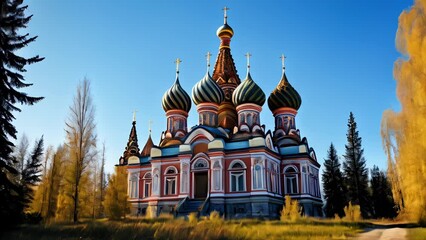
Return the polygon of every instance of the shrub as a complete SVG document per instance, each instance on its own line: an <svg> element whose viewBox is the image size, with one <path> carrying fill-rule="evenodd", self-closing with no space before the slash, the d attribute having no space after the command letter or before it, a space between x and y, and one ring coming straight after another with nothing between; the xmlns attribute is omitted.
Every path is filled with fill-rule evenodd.
<svg viewBox="0 0 426 240"><path fill-rule="evenodd" d="M297 200L292 200L290 196L286 194L285 199L285 204L281 212L281 218L280 216L281 221L286 221L291 220L289 221L296 222L299 218L300 220L301 215L300 208Z"/></svg>
<svg viewBox="0 0 426 240"><path fill-rule="evenodd" d="M197 213L195 212L191 212L188 216L188 220L190 224L196 224L198 222Z"/></svg>
<svg viewBox="0 0 426 240"><path fill-rule="evenodd" d="M352 205L351 201L350 203L349 201L349 205L344 208L345 217L343 219L347 221L356 221L354 222L361 220L361 216L360 207L359 205Z"/></svg>

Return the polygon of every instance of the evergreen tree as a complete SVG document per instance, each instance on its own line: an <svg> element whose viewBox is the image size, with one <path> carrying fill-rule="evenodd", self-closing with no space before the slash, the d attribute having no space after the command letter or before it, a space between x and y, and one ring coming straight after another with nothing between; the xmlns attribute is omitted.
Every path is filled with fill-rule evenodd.
<svg viewBox="0 0 426 240"><path fill-rule="evenodd" d="M14 54L19 50L23 48L35 40L38 37L29 37L29 34L21 35L21 29L26 28L32 16L25 16L25 11L28 6L22 6L22 0L2 0L0 3L0 130L0 219L7 219L7 224L12 224L17 222L22 214L22 210L20 188L13 180L16 176L18 172L14 165L15 160L13 159L12 154L14 145L9 138L16 139L16 130L12 123L14 119L13 111L21 111L16 105L21 104L31 105L41 100L41 97L32 97L18 90L32 85L25 82L22 74L25 70L26 65L35 63L44 59L38 56L27 58Z"/></svg>
<svg viewBox="0 0 426 240"><path fill-rule="evenodd" d="M362 140L357 129L357 124L354 117L352 111L349 117L348 124L347 143L345 146L345 154L344 156L345 160L343 163L343 167L348 199L353 205L359 205L361 210L362 218L368 218L370 213L369 201L368 180L368 170L366 167L366 161L363 155Z"/></svg>
<svg viewBox="0 0 426 240"><path fill-rule="evenodd" d="M341 219L344 215L344 209L346 201L342 173L340 169L341 164L339 162L338 156L335 148L332 142L327 153L327 158L324 163L324 170L322 178L323 183L324 195L324 199L326 200L325 209L325 213L327 217L333 217L337 214Z"/></svg>
<svg viewBox="0 0 426 240"><path fill-rule="evenodd" d="M374 213L372 214L376 218L392 218L396 216L396 208L392 194L392 190L390 184L386 175L383 171L380 171L378 167L375 165L371 171L371 178L370 182L372 193L372 204Z"/></svg>
<svg viewBox="0 0 426 240"><path fill-rule="evenodd" d="M32 201L34 197L34 191L33 189L36 184L41 181L42 162L43 148L43 137L36 141L34 148L31 154L30 158L27 159L26 163L22 172L21 186L21 190L23 205L26 209L29 205Z"/></svg>
<svg viewBox="0 0 426 240"><path fill-rule="evenodd" d="M127 176L125 167L117 166L115 169L115 173L109 177L108 185L106 190L106 194L104 204L104 209L106 214L109 219L120 219L130 212L130 203L128 202L127 189Z"/></svg>

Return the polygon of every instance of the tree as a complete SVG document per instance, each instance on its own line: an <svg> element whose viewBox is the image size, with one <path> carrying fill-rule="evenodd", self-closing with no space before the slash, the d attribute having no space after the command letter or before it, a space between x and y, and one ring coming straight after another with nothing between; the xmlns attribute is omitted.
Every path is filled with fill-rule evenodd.
<svg viewBox="0 0 426 240"><path fill-rule="evenodd" d="M396 216L396 208L392 194L392 190L390 184L386 175L382 170L381 172L377 166L373 166L373 168L371 171L371 178L370 183L372 192L372 196L373 216L376 218L392 218Z"/></svg>
<svg viewBox="0 0 426 240"><path fill-rule="evenodd" d="M324 170L322 178L323 183L324 195L324 199L326 200L325 209L325 213L327 217L333 217L337 214L341 219L344 215L344 208L346 203L345 192L342 173L340 169L341 164L339 162L337 152L332 142L327 153L327 158L324 162Z"/></svg>
<svg viewBox="0 0 426 240"><path fill-rule="evenodd" d="M22 73L26 71L25 67L30 64L42 61L44 59L38 56L28 58L16 55L16 52L36 40L37 37L29 37L29 34L21 34L21 29L26 28L32 16L25 16L25 11L28 6L22 6L22 0L4 0L0 2L0 102L0 199L0 219L8 219L7 223L12 224L17 222L21 214L22 208L18 206L20 201L18 192L19 188L13 180L16 176L18 172L14 167L14 161L12 154L14 145L9 138L16 139L16 130L12 123L15 118L12 112L21 110L15 105L20 104L32 105L44 98L41 97L32 97L18 90L32 85L26 83Z"/></svg>
<svg viewBox="0 0 426 240"><path fill-rule="evenodd" d="M33 189L35 185L41 181L41 172L43 149L43 137L36 141L35 145L30 157L27 160L21 175L21 191L23 204L24 208L28 208L33 199L34 195L34 191Z"/></svg>
<svg viewBox="0 0 426 240"><path fill-rule="evenodd" d="M102 150L101 167L99 177L100 178L99 183L100 194L99 205L99 212L98 217L103 217L104 215L104 213L103 202L105 198L106 182L105 174L104 170L105 164L105 143L103 143Z"/></svg>
<svg viewBox="0 0 426 240"><path fill-rule="evenodd" d="M28 153L29 149L29 142L27 136L24 134L23 133L20 139L19 137L19 141L17 145L14 150L15 163L15 167L19 173L18 175L19 175L17 180L20 181L22 176L21 176L25 165L25 161L27 158Z"/></svg>
<svg viewBox="0 0 426 240"><path fill-rule="evenodd" d="M346 187L348 195L348 200L354 205L359 205L361 210L362 217L366 219L369 215L370 211L368 199L369 199L368 182L368 170L366 167L366 161L363 155L362 140L357 129L357 124L354 117L353 113L351 112L349 117L348 124L347 143L345 146L345 152L343 165Z"/></svg>
<svg viewBox="0 0 426 240"><path fill-rule="evenodd" d="M387 110L383 113L381 132L384 146L388 159L388 177L392 184L393 199L397 202L401 214L410 221L415 221L426 225L426 192L424 188L426 184L426 108L426 83L425 78L426 74L425 59L426 46L425 42L426 36L425 28L426 24L426 0L415 0L412 6L402 12L399 17L398 29L396 33L396 47L402 55L395 61L393 75L397 85L396 91L400 106L399 111Z"/></svg>
<svg viewBox="0 0 426 240"><path fill-rule="evenodd" d="M64 158L66 157L66 149L61 145L55 150L51 149L50 150L51 146L46 150L44 172L42 180L35 193L35 197L32 203L32 211L40 213L43 218L47 221L55 217L58 196L63 174L64 171L62 170ZM51 159L49 166L46 166L48 159Z"/></svg>
<svg viewBox="0 0 426 240"><path fill-rule="evenodd" d="M128 202L127 189L127 177L126 168L122 166L115 166L115 174L111 175L108 182L108 186L106 190L106 194L104 204L105 213L109 219L120 219L130 212L130 203Z"/></svg>
<svg viewBox="0 0 426 240"><path fill-rule="evenodd" d="M73 221L78 223L79 211L79 205L81 189L80 188L81 183L85 181L89 175L88 168L89 165L96 156L96 138L94 117L95 111L92 101L90 89L90 83L88 79L84 79L83 82L78 85L76 94L74 98L72 106L70 108L70 115L68 120L66 123L67 143L69 150L70 164L71 162L69 171L72 175L68 180L73 189L72 190L71 196L73 204L72 208L73 214Z"/></svg>

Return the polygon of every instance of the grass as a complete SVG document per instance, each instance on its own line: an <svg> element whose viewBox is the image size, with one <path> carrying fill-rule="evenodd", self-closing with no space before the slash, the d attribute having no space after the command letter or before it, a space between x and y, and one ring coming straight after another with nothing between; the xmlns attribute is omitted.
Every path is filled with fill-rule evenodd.
<svg viewBox="0 0 426 240"><path fill-rule="evenodd" d="M4 239L11 239L15 240L24 239L124 239L228 239L278 239L301 240L309 239L314 240L327 239L347 239L354 236L364 227L364 223L354 223L331 220L323 220L304 218L295 222L275 221L264 221L252 219L234 220L225 221L218 217L207 218L197 221L186 221L182 219L171 219L167 217L155 219L129 219L121 221L94 221L78 224L24 225L5 233Z"/></svg>
<svg viewBox="0 0 426 240"><path fill-rule="evenodd" d="M410 228L412 229L408 229L408 234L407 239L414 240L422 240L426 239L426 228Z"/></svg>

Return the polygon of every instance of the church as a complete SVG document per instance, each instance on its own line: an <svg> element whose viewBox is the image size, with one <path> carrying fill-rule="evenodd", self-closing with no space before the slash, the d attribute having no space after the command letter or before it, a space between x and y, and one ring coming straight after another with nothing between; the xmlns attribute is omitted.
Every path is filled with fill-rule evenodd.
<svg viewBox="0 0 426 240"><path fill-rule="evenodd" d="M282 76L277 78L277 85L266 100L265 94L250 75L249 53L246 78L241 80L237 72L231 52L230 44L234 31L227 22L226 7L224 24L218 28L217 35L220 40L220 49L211 75L208 67L204 77L192 87L191 97L181 86L179 80L179 59L177 59L176 79L169 89L163 94L162 103L167 122L158 145L153 144L151 133L141 151L138 144L135 119L134 119L125 151L119 160L119 167L126 167L128 175L128 193L132 214L145 215L155 217L163 213L170 213L178 217L194 212L201 216L217 211L226 218L259 218L278 219L284 203L284 197L288 195L299 202L303 214L309 216L322 216L322 203L319 180L319 168L314 149L310 147L306 138L301 136L296 126L296 116L302 102L299 94L290 83L286 75L283 56ZM260 118L260 114L266 101L269 109L275 119L275 125L273 131L265 129ZM195 104L198 114L198 125L187 128L187 119L192 103Z"/></svg>

